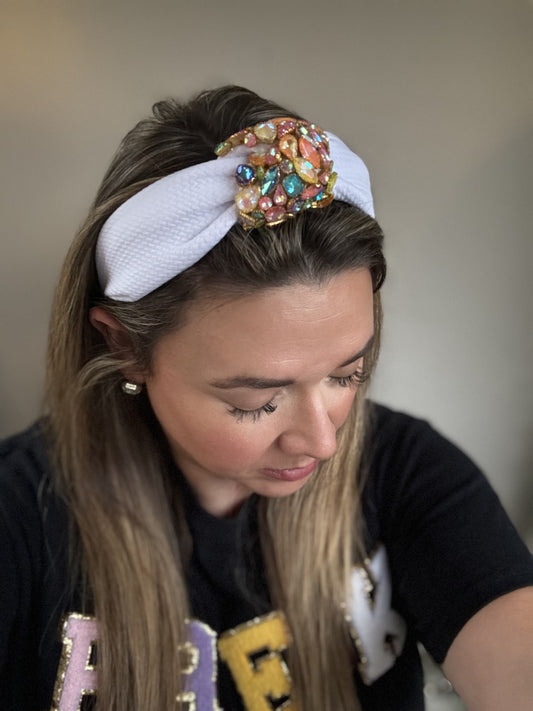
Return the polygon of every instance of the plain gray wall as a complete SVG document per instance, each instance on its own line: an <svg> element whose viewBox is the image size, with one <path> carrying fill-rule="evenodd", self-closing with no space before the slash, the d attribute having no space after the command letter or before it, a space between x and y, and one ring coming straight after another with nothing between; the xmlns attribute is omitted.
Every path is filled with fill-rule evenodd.
<svg viewBox="0 0 533 711"><path fill-rule="evenodd" d="M2 338L0 373L0 434L9 434L40 414L46 332L52 292L65 252L120 138L159 99L173 94L185 98L195 91L229 82L243 84L298 111L343 138L365 159L371 171L378 217L386 232L389 275L384 294L386 313L384 346L374 395L384 402L427 418L468 452L483 467L523 534L531 541L532 479L532 392L531 277L533 258L531 241L533 13L532 0L341 0L297 2L217 2L65 0L1 3L0 44L2 255L0 269L0 315Z"/></svg>

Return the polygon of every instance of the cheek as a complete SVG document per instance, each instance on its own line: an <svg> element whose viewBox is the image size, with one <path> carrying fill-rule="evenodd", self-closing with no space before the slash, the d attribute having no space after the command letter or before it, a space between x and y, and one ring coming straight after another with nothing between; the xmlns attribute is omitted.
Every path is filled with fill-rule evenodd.
<svg viewBox="0 0 533 711"><path fill-rule="evenodd" d="M232 469L253 464L258 460L269 446L270 442L259 434L254 434L244 425L232 420L226 423L223 414L222 418L214 418L210 421L198 423L198 428L192 427L187 436L181 440L181 445L199 460L220 470Z"/></svg>
<svg viewBox="0 0 533 711"><path fill-rule="evenodd" d="M339 429L346 420L352 408L357 390L354 388L338 388L342 391L336 398L333 406L330 410L330 419L336 429Z"/></svg>

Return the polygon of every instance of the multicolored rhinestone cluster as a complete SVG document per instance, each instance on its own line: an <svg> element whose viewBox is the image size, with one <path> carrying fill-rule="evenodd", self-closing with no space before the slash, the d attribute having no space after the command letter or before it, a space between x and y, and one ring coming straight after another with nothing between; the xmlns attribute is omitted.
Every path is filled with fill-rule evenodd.
<svg viewBox="0 0 533 711"><path fill-rule="evenodd" d="M215 152L219 157L224 155L240 144L250 148L248 162L238 165L235 175L239 189L235 198L240 224L247 229L268 225L276 225L308 208L324 207L333 200L332 190L337 176L332 170L333 164L329 152L329 144L326 134L314 124L291 118L283 118L270 120L242 130L227 139L216 147Z"/></svg>

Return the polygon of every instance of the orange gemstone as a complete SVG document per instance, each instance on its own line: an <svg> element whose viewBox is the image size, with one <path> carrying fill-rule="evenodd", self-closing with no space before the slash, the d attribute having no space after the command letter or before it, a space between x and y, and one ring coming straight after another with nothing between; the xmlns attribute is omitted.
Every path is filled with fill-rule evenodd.
<svg viewBox="0 0 533 711"><path fill-rule="evenodd" d="M259 144L251 150L249 158L251 164L255 166L266 166L266 157L269 150L270 146L263 144Z"/></svg>
<svg viewBox="0 0 533 711"><path fill-rule="evenodd" d="M299 147L301 155L307 160L311 163L314 168L320 168L321 163L321 159L320 155L309 140L305 137L301 137L299 140Z"/></svg>
<svg viewBox="0 0 533 711"><path fill-rule="evenodd" d="M298 143L296 137L290 134L289 134L282 137L279 142L279 147L282 153L287 157L293 161L298 155Z"/></svg>

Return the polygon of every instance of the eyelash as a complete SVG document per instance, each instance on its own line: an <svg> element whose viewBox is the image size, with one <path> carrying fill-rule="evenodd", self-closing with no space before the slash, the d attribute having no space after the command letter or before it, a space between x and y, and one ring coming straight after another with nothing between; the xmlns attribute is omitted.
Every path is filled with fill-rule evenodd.
<svg viewBox="0 0 533 711"><path fill-rule="evenodd" d="M364 383L368 378L370 374L366 371L357 371L347 376L340 377L330 376L331 381L332 380L341 387L347 387Z"/></svg>
<svg viewBox="0 0 533 711"><path fill-rule="evenodd" d="M236 418L239 422L245 419L251 419L252 422L257 422L263 414L272 414L278 407L271 402L269 402L264 405L254 410L244 410L236 407L230 408L229 413Z"/></svg>
<svg viewBox="0 0 533 711"><path fill-rule="evenodd" d="M259 408L252 410L245 410L235 407L231 408L228 412L240 422L245 419L249 419L253 422L257 422L263 414L272 414L278 407L271 402L269 402ZM369 373L365 371L357 371L349 375L340 377L330 376L330 380L339 386L344 388L360 384L369 378Z"/></svg>

